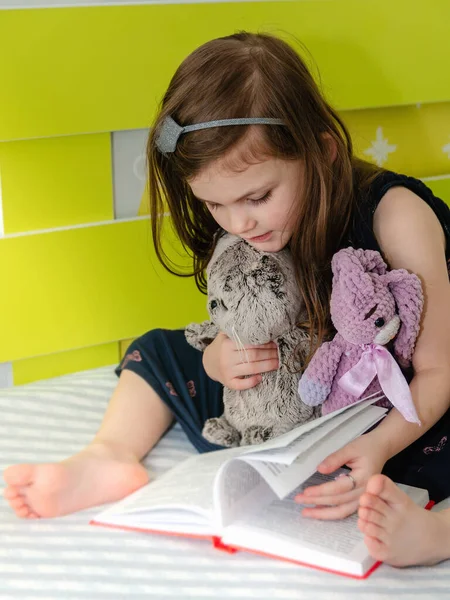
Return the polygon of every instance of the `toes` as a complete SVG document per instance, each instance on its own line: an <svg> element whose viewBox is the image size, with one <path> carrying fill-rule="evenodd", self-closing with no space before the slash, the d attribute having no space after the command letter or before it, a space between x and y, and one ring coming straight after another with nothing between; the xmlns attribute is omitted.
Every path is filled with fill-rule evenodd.
<svg viewBox="0 0 450 600"><path fill-rule="evenodd" d="M361 495L360 498L359 502L360 506L367 507L371 507L375 498L378 497L366 492Z"/></svg>
<svg viewBox="0 0 450 600"><path fill-rule="evenodd" d="M384 543L378 539L365 535L364 541L372 558L380 561L384 561L386 557L386 547Z"/></svg>
<svg viewBox="0 0 450 600"><path fill-rule="evenodd" d="M22 507L15 511L17 516L21 518L28 518L32 511L30 509L27 505L25 505Z"/></svg>
<svg viewBox="0 0 450 600"><path fill-rule="evenodd" d="M21 495L18 487L12 486L8 486L4 491L4 497L9 501L13 500Z"/></svg>
<svg viewBox="0 0 450 600"><path fill-rule="evenodd" d="M29 465L14 465L6 469L3 474L4 479L6 483L10 486L27 486L32 482L34 465L27 464Z"/></svg>
<svg viewBox="0 0 450 600"><path fill-rule="evenodd" d="M11 500L9 502L10 505L16 512L21 509L25 506L27 506L27 504L25 500L22 496L18 496L18 497Z"/></svg>
<svg viewBox="0 0 450 600"><path fill-rule="evenodd" d="M368 493L380 498L390 505L401 504L408 500L408 496L391 480L383 475L376 475L371 477L367 485L366 490Z"/></svg>
<svg viewBox="0 0 450 600"><path fill-rule="evenodd" d="M376 512L384 516L388 515L392 510L389 504L388 504L383 500L379 497L368 493L366 493L361 496L360 501L360 509L366 509L372 513ZM370 520L369 518L365 520ZM362 512L365 513L365 511Z"/></svg>
<svg viewBox="0 0 450 600"><path fill-rule="evenodd" d="M385 529L373 523L365 521L358 519L358 527L362 533L371 538L376 538L379 542L383 542L386 534Z"/></svg>
<svg viewBox="0 0 450 600"><path fill-rule="evenodd" d="M381 496L386 484L392 480L383 475L378 474L371 477L368 482L366 487L366 491L370 494L378 496Z"/></svg>
<svg viewBox="0 0 450 600"><path fill-rule="evenodd" d="M384 526L386 521L385 515L377 511L367 507L361 506L358 511L358 515L361 520L380 526Z"/></svg>
<svg viewBox="0 0 450 600"><path fill-rule="evenodd" d="M22 518L27 517L30 512L31 512L26 500L23 496L18 495L12 499L8 499L8 503L12 509L13 509L17 516L22 517Z"/></svg>
<svg viewBox="0 0 450 600"><path fill-rule="evenodd" d="M39 519L40 517L37 513L32 510L28 504L28 500L24 495L24 491L26 488L15 486L9 485L4 491L4 496L10 506L15 512L17 516L22 518Z"/></svg>

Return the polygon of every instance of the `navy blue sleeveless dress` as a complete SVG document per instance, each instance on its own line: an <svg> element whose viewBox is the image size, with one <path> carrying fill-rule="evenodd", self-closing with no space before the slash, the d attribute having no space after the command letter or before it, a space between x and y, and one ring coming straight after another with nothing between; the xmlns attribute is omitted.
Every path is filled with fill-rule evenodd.
<svg viewBox="0 0 450 600"><path fill-rule="evenodd" d="M125 369L132 370L144 379L168 406L194 446L200 453L222 448L205 440L201 434L204 423L208 418L220 416L223 412L222 385L210 379L205 373L202 362L202 353L194 349L186 342L183 330L170 330L156 329L145 334L131 344L116 371L117 376ZM441 420L416 442L394 457L386 464L384 472L396 481L428 489L432 498L437 502L450 495L450 410ZM450 267L450 208L438 198L419 180L390 172L385 172L378 176L366 194L360 198L344 245L367 249L380 250L373 232L373 215L384 194L392 187L400 186L408 188L430 205L442 225L447 240L446 251L447 263Z"/></svg>

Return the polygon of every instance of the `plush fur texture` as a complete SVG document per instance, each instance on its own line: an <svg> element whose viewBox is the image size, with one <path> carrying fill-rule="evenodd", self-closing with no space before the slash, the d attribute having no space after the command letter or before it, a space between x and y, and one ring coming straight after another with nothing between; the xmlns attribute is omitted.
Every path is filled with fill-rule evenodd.
<svg viewBox="0 0 450 600"><path fill-rule="evenodd" d="M320 410L305 405L300 399L298 393L299 370L294 363L294 351L297 346L306 354L309 348L310 338L296 324L301 315L303 306L296 282L291 256L287 249L274 254L260 252L238 237L227 234L219 238L215 251L207 269L208 281L208 310L211 320L200 324L193 323L186 328L186 340L197 349L204 350L221 330L241 348L245 345L258 345L273 341L277 342L280 367L277 371L262 374L262 382L251 389L241 391L224 388L224 413L221 417L207 420L202 435L211 442L225 446L256 444L281 434L319 415ZM246 361L246 352L241 349L242 363Z"/></svg>
<svg viewBox="0 0 450 600"><path fill-rule="evenodd" d="M337 333L332 341L322 344L312 358L299 383L299 392L304 402L312 406L322 405L322 413L326 414L355 402L356 398L345 391L337 384L342 376L358 363L367 345L374 344L384 346L395 338L393 345L394 354L400 364L405 367L410 366L415 345L419 332L423 301L422 287L419 278L403 269L388 271L387 266L377 251L348 248L337 253L332 259L333 281L331 300L331 317ZM382 391L376 376L363 395Z"/></svg>

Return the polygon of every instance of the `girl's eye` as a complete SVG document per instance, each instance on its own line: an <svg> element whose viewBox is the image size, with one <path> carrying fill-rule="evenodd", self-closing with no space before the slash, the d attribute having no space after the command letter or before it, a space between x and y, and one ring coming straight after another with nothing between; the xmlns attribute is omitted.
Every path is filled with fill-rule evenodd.
<svg viewBox="0 0 450 600"><path fill-rule="evenodd" d="M263 204L269 200L272 194L272 191L270 190L260 198L256 199L253 199L249 198L248 201L255 205Z"/></svg>
<svg viewBox="0 0 450 600"><path fill-rule="evenodd" d="M249 198L246 199L247 202L249 202L254 205L259 205L265 203L271 198L272 192L271 190L270 190L260 198L255 199ZM222 205L215 203L207 202L208 207L213 211L218 209L218 208L222 206Z"/></svg>

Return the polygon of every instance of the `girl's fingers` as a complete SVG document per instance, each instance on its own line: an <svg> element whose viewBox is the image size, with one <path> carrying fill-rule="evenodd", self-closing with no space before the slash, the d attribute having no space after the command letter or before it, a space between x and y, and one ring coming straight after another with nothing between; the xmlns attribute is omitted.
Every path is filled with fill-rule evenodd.
<svg viewBox="0 0 450 600"><path fill-rule="evenodd" d="M249 389L258 385L261 381L261 375L255 375L250 377L242 378L234 378L229 382L225 382L226 387L236 390L244 390Z"/></svg>
<svg viewBox="0 0 450 600"><path fill-rule="evenodd" d="M238 350L234 353L233 360L235 360L235 364L245 364L263 361L263 360L278 359L278 351L275 349L250 349L246 350Z"/></svg>
<svg viewBox="0 0 450 600"><path fill-rule="evenodd" d="M307 497L299 495L295 497L295 501L301 503L310 505L308 504L319 506L325 506L342 505L356 500L360 497L364 490L364 488L357 488L346 493L335 495L309 496Z"/></svg>
<svg viewBox="0 0 450 600"><path fill-rule="evenodd" d="M237 365L233 368L233 375L236 377L244 377L248 375L253 375L276 370L278 367L278 358L275 359L265 360L257 362L244 363Z"/></svg>
<svg viewBox="0 0 450 600"><path fill-rule="evenodd" d="M355 458L355 451L352 442L334 453L330 455L323 461L318 466L318 470L320 473L327 474L331 473L335 471L339 468L345 465L351 460Z"/></svg>
<svg viewBox="0 0 450 600"><path fill-rule="evenodd" d="M321 496L328 496L341 494L352 491L354 489L354 485L352 479L346 475L342 475L333 481L328 482L319 485L306 488L301 495L307 498ZM357 484L358 482L357 475L352 472L351 474Z"/></svg>
<svg viewBox="0 0 450 600"><path fill-rule="evenodd" d="M273 349L277 349L277 344L274 342L267 342L269 343L258 345L244 345L244 347L247 351L253 349L267 349L265 350Z"/></svg>
<svg viewBox="0 0 450 600"><path fill-rule="evenodd" d="M352 514L357 511L359 505L358 500L336 506L313 508L305 508L302 512L302 516L322 520L335 520L342 519Z"/></svg>

